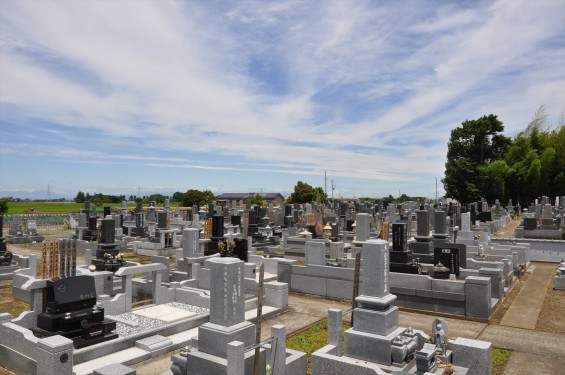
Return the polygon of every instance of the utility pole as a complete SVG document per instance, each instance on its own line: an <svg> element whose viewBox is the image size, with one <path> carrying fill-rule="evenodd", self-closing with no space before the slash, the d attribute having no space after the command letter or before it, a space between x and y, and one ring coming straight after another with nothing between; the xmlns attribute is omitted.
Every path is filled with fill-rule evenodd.
<svg viewBox="0 0 565 375"><path fill-rule="evenodd" d="M437 184L437 176L436 179L436 186L435 199L436 205L438 201L438 197Z"/></svg>
<svg viewBox="0 0 565 375"><path fill-rule="evenodd" d="M255 351L254 360L254 375L259 375L259 364L260 344L262 316L263 298L264 276L264 264L262 263L259 268L258 296L256 323Z"/></svg>
<svg viewBox="0 0 565 375"><path fill-rule="evenodd" d="M325 187L324 191L327 198L327 171L324 172L325 180Z"/></svg>
<svg viewBox="0 0 565 375"><path fill-rule="evenodd" d="M51 195L50 187L50 183L48 183L47 194L47 201L50 201L50 193Z"/></svg>
<svg viewBox="0 0 565 375"><path fill-rule="evenodd" d="M331 182L332 192L332 205L334 202L334 188L335 190L334 182L335 182L332 178Z"/></svg>

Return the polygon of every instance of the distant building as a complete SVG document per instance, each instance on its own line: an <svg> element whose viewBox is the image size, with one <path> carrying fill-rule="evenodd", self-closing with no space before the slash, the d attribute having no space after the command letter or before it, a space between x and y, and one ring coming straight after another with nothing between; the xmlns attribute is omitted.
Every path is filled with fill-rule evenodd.
<svg viewBox="0 0 565 375"><path fill-rule="evenodd" d="M217 199L218 202L224 202L228 204L232 202L241 200L244 202L250 197L257 195L261 196L265 202L270 203L276 204L281 207L284 203L284 198L282 194L278 193L258 193L252 192L250 193L224 193L220 195Z"/></svg>

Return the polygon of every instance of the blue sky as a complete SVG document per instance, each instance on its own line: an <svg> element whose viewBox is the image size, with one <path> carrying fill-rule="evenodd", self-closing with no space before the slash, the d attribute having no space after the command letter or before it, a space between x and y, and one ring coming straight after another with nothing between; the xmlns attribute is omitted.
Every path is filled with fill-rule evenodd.
<svg viewBox="0 0 565 375"><path fill-rule="evenodd" d="M454 1L142 1L43 1L3 1L0 16L0 196L46 198L49 185L50 197L74 197L79 190L112 194L167 194L192 188L226 192L267 191L290 193L298 180L324 187L324 171L335 184L334 196L435 195L435 180L443 177L449 131L466 120L494 113L504 122L507 136L522 131L542 104L554 124L565 111L565 2L560 0Z"/></svg>

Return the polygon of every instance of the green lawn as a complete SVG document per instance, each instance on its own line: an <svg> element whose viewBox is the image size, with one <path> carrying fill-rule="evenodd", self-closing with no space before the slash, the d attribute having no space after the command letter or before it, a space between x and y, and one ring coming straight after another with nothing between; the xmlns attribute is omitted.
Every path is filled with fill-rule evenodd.
<svg viewBox="0 0 565 375"><path fill-rule="evenodd" d="M299 335L293 336L287 339L286 343L288 348L307 353L308 362L307 363L307 374L311 375L311 357L312 353L328 344L327 323L327 318L322 321L308 328L306 331ZM342 330L344 331L350 328L349 324L343 324Z"/></svg>
<svg viewBox="0 0 565 375"><path fill-rule="evenodd" d="M83 207L83 203L67 202L47 202L25 201L21 201L19 202L8 202L8 211L6 215L31 214L65 214L71 212L79 212ZM102 211L104 206L108 206L113 208L117 208L121 207L121 204L101 204L97 206L97 210ZM134 209L136 204L130 204L128 208Z"/></svg>

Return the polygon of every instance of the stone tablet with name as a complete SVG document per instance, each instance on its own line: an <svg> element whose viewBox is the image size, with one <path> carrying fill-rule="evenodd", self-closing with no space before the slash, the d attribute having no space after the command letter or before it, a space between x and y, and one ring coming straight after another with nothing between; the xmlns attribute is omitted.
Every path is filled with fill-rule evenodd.
<svg viewBox="0 0 565 375"><path fill-rule="evenodd" d="M244 308L244 287L242 283L244 271L244 262L236 258L225 257L227 258L214 258L209 260L211 284L210 287L210 323L217 324L223 326L231 326L245 321Z"/></svg>
<svg viewBox="0 0 565 375"><path fill-rule="evenodd" d="M204 255L200 251L199 241L199 237L200 233L198 229L194 228L185 228L183 231L182 245L183 253L183 257L198 257Z"/></svg>
<svg viewBox="0 0 565 375"><path fill-rule="evenodd" d="M387 241L381 240L371 240L362 245L362 268L360 276L361 281L360 286L360 295L375 297L383 297L389 294L389 285L388 281L389 265L389 246Z"/></svg>
<svg viewBox="0 0 565 375"><path fill-rule="evenodd" d="M450 273L459 276L460 272L460 257L459 248L454 246L453 247L447 246L441 246L439 247L434 247L434 265L437 265L439 261L446 267L450 269Z"/></svg>
<svg viewBox="0 0 565 375"><path fill-rule="evenodd" d="M392 240L393 246L392 250L395 251L403 252L407 250L407 223L392 223Z"/></svg>

